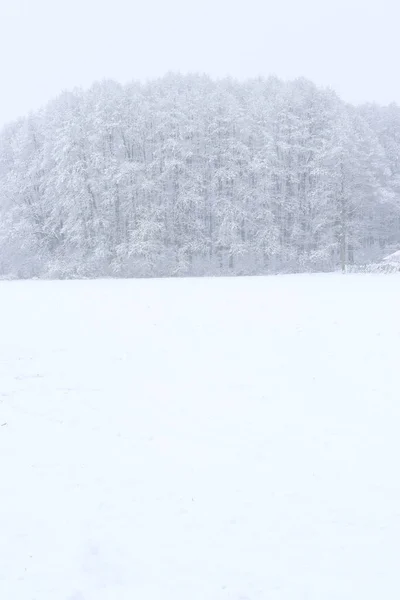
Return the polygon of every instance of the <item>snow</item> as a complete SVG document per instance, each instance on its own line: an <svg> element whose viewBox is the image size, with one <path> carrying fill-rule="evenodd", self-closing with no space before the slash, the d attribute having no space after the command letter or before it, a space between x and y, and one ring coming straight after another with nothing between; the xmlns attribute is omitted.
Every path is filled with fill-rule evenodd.
<svg viewBox="0 0 400 600"><path fill-rule="evenodd" d="M383 259L383 261L388 262L393 262L400 263L400 250L399 250L388 256Z"/></svg>
<svg viewBox="0 0 400 600"><path fill-rule="evenodd" d="M0 282L0 599L11 600L340 600L399 599L398 559L400 551L400 481L397 470L400 451L399 353L400 343L400 275L306 275L268 278L69 282Z"/></svg>

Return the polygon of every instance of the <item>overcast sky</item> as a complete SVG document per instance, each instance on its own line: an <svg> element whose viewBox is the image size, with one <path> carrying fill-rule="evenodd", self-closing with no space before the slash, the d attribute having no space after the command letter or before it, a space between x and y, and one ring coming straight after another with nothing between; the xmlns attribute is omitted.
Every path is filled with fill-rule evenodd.
<svg viewBox="0 0 400 600"><path fill-rule="evenodd" d="M324 86L331 86L346 100L352 102L376 101L381 103L400 102L400 78L399 74L400 40L399 32L400 0L90 0L0 0L0 57L1 63L0 124L39 107L64 89L90 85L94 80L109 77L124 82L134 78L144 79L162 75L169 70L206 72L214 76L232 75L241 78L250 76L274 74L286 79L303 75Z"/></svg>

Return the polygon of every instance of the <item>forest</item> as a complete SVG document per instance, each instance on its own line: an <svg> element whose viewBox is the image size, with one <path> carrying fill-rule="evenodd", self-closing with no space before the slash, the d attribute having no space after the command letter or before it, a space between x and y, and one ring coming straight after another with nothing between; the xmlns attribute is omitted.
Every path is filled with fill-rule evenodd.
<svg viewBox="0 0 400 600"><path fill-rule="evenodd" d="M369 264L400 248L400 109L396 104L351 106L343 101L331 89L320 89L305 78L286 82L275 77L238 81L230 78L215 80L205 75L182 75L171 73L160 79L123 85L111 80L95 83L89 90L66 91L43 108L4 127L0 134L0 276L16 278L63 278L249 275L276 273L325 272Z"/></svg>

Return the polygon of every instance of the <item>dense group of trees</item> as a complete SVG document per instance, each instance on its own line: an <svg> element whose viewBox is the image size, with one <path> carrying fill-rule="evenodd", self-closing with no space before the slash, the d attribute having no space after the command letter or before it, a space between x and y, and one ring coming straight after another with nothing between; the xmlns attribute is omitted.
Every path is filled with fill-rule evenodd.
<svg viewBox="0 0 400 600"><path fill-rule="evenodd" d="M173 74L145 84L121 85L113 81L98 82L87 91L66 92L39 111L5 127L0 135L0 275L61 277L250 274L330 270L352 263L364 263L400 247L400 107L368 105L357 108L344 103L331 90L319 89L306 79L284 82L274 78L238 82L230 79L216 81L201 75L184 76Z"/></svg>

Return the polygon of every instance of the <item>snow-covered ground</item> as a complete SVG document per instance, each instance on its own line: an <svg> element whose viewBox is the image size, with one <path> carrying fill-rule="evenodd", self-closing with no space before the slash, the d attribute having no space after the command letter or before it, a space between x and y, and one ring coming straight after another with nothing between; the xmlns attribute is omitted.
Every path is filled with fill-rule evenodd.
<svg viewBox="0 0 400 600"><path fill-rule="evenodd" d="M69 282L2 282L0 289L0 596L4 600L368 600L399 598L400 516L400 275L323 275L233 279Z"/></svg>
<svg viewBox="0 0 400 600"><path fill-rule="evenodd" d="M397 251L383 259L383 262L387 262L400 263L400 250L398 251Z"/></svg>

